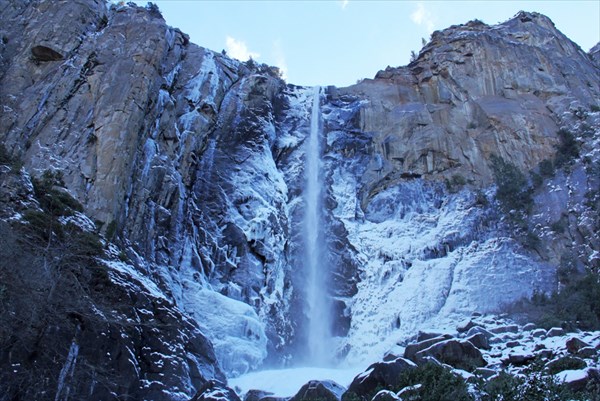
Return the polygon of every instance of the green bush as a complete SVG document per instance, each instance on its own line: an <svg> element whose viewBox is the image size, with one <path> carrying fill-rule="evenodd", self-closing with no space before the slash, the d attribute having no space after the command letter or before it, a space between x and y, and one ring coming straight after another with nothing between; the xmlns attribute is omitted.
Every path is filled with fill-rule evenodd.
<svg viewBox="0 0 600 401"><path fill-rule="evenodd" d="M536 189L540 187L543 183L543 177L539 174L534 171L531 171L530 174L532 185L534 189Z"/></svg>
<svg viewBox="0 0 600 401"><path fill-rule="evenodd" d="M8 152L8 151L4 145L0 143L0 164L5 165L7 165L12 163L12 158Z"/></svg>
<svg viewBox="0 0 600 401"><path fill-rule="evenodd" d="M459 191L463 187L467 184L467 181L462 175L458 174L454 174L450 179L446 179L446 186L447 190L451 193L455 193Z"/></svg>
<svg viewBox="0 0 600 401"><path fill-rule="evenodd" d="M481 401L521 401L519 393L519 388L524 380L514 376L503 371L496 376L487 381L482 381L477 384L478 389L481 394Z"/></svg>
<svg viewBox="0 0 600 401"><path fill-rule="evenodd" d="M538 166L539 168L539 172L542 177L549 177L547 178L554 176L555 172L555 170L554 165L552 161L547 159L545 159L540 162Z"/></svg>
<svg viewBox="0 0 600 401"><path fill-rule="evenodd" d="M592 273L579 274L562 266L559 270L559 276L564 286L561 291L555 292L548 296L536 293L530 300L523 300L512 307L511 312L524 315L528 321L533 321L539 326L546 329L559 326L569 330L581 329L586 330L600 330L600 284L596 275Z"/></svg>
<svg viewBox="0 0 600 401"><path fill-rule="evenodd" d="M558 168L568 165L570 163L579 156L580 150L580 145L576 140L573 134L567 130L562 129L557 132L559 143L557 146L557 151L555 156L554 165Z"/></svg>
<svg viewBox="0 0 600 401"><path fill-rule="evenodd" d="M566 228L566 223L564 218L563 220L562 216L560 219L554 222L550 225L551 230L555 232L560 234L564 233Z"/></svg>
<svg viewBox="0 0 600 401"><path fill-rule="evenodd" d="M500 157L493 155L491 157L491 166L497 188L496 197L502 210L510 219L513 223L517 223L523 225L524 219L531 209L533 205L532 191L524 174L513 164L505 161Z"/></svg>
<svg viewBox="0 0 600 401"><path fill-rule="evenodd" d="M113 220L108 224L105 235L107 240L112 241L115 235L117 228L117 224L116 220Z"/></svg>
<svg viewBox="0 0 600 401"><path fill-rule="evenodd" d="M63 180L63 173L58 171L45 170L41 177L32 179L35 194L42 208L48 213L54 216L65 216L72 215L74 211L83 212L83 206L64 189L65 184Z"/></svg>
<svg viewBox="0 0 600 401"><path fill-rule="evenodd" d="M393 390L398 391L404 388L419 384L423 385L417 390L418 396L420 401L471 401L472 399L468 391L467 385L463 379L455 374L447 368L434 363L428 363L414 369L410 369L402 372L399 378L399 386Z"/></svg>
<svg viewBox="0 0 600 401"><path fill-rule="evenodd" d="M0 165L7 165L11 167L14 171L18 171L22 169L23 164L21 160L17 158L12 156L8 150L6 149L5 145L0 143Z"/></svg>
<svg viewBox="0 0 600 401"><path fill-rule="evenodd" d="M480 396L479 401L587 401L591 401L593 396L592 392L587 390L579 393L574 393L552 376L547 373L542 371L542 366L534 365L533 367L524 371L524 375L520 377L514 376L503 371L497 376L487 381L480 380L476 385L476 391Z"/></svg>

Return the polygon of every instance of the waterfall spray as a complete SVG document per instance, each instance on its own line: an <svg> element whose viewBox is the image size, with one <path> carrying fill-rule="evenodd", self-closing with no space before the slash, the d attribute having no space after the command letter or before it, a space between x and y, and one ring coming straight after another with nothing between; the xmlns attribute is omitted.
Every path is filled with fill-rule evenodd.
<svg viewBox="0 0 600 401"><path fill-rule="evenodd" d="M331 316L326 285L328 275L327 258L324 247L322 216L321 212L323 201L321 169L320 128L320 87L315 87L312 105L310 135L306 143L305 192L304 239L305 249L304 270L307 276L306 294L308 305L308 318L307 337L308 355L311 363L317 365L325 365L331 362Z"/></svg>

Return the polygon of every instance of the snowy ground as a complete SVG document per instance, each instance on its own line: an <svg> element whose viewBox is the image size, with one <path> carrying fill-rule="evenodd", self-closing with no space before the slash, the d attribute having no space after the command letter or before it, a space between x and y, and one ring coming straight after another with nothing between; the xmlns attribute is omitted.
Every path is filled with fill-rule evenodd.
<svg viewBox="0 0 600 401"><path fill-rule="evenodd" d="M326 368L304 367L285 369L257 371L229 380L229 386L233 388L242 398L249 390L256 389L271 392L277 397L289 397L295 395L302 386L312 380L332 380L341 385L347 388L350 384L355 376L364 371L367 366L359 366L335 369L331 368Z"/></svg>

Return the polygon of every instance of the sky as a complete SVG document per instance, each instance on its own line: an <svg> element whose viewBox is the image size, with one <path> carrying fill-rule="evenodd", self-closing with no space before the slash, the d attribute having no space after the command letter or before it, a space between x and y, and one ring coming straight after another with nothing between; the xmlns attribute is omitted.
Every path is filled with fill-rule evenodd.
<svg viewBox="0 0 600 401"><path fill-rule="evenodd" d="M257 62L280 67L287 81L299 85L335 85L339 87L351 85L363 78L373 78L378 70L405 65L409 62L411 51L419 52L423 40L428 40L433 31L478 18L489 25L507 20L521 10L541 12L551 18L559 30L587 51L600 40L600 0L508 1L491 1L317 0L155 0L168 24L189 34L192 42L215 51L226 50L228 55L244 61L251 57ZM146 0L135 3L146 5Z"/></svg>

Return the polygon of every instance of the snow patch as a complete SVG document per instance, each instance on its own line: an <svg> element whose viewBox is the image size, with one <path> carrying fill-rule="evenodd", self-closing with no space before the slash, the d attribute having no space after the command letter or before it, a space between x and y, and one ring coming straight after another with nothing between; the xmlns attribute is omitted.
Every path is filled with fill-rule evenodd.
<svg viewBox="0 0 600 401"><path fill-rule="evenodd" d="M355 376L365 368L363 367L357 367L338 369L319 368L309 367L301 367L299 368L272 370L267 370L254 372L229 380L229 384L242 398L249 390L256 389L274 393L272 397L290 397L296 394L302 386L312 380L331 380L347 388L350 384Z"/></svg>

